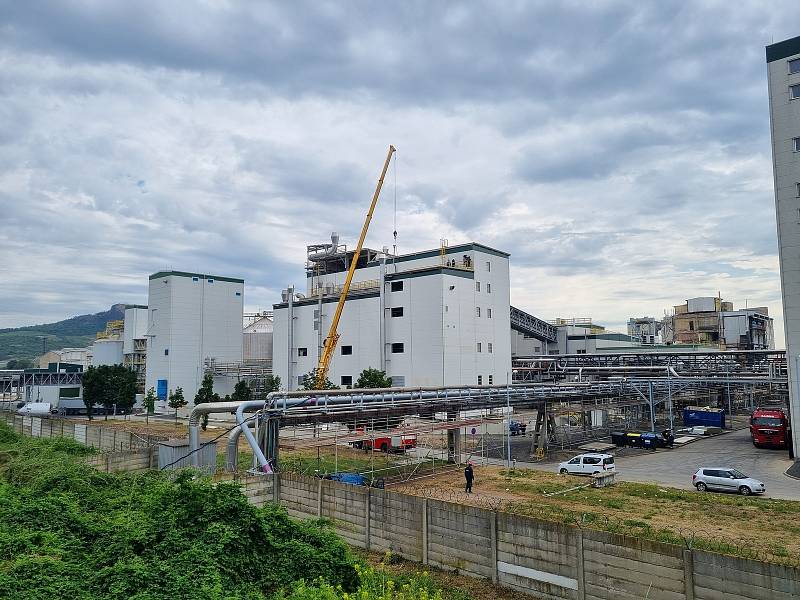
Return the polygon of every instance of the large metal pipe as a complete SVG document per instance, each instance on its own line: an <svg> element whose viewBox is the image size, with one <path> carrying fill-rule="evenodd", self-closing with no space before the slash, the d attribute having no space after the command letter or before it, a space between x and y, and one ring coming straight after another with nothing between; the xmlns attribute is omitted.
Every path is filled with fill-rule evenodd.
<svg viewBox="0 0 800 600"><path fill-rule="evenodd" d="M236 419L237 423L247 439L263 472L268 473L273 473L272 469L270 465L253 434L245 421L244 411L254 409L256 410L263 409L265 405L265 401L258 401L249 401L240 403L236 411ZM272 394L268 394L267 400L268 402Z"/></svg>
<svg viewBox="0 0 800 600"><path fill-rule="evenodd" d="M229 432L226 448L226 461L225 470L229 472L236 470L238 463L238 443L242 430L242 426L237 426ZM257 428L257 420L248 423L247 427Z"/></svg>
<svg viewBox="0 0 800 600"><path fill-rule="evenodd" d="M199 456L198 451L200 447L199 438L199 422L202 415L207 414L228 412L234 413L240 404L239 402L216 402L201 404L194 406L190 415L188 423L188 427L190 447L190 464L194 467L199 467Z"/></svg>

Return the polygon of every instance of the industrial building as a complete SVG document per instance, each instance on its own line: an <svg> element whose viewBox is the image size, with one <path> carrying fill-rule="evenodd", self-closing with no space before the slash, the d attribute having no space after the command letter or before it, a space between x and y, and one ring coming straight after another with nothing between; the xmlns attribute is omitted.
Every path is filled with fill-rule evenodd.
<svg viewBox="0 0 800 600"><path fill-rule="evenodd" d="M169 393L180 387L190 407L203 378L206 361L213 360L225 363L242 361L243 336L242 326L244 283L242 279L195 273L164 270L149 277L147 342L145 388L155 387L159 400L159 408L164 410ZM221 394L230 393L231 390L222 389L214 390Z"/></svg>
<svg viewBox="0 0 800 600"><path fill-rule="evenodd" d="M336 386L351 387L364 369L375 368L385 371L395 386L489 385L510 382L511 358L509 284L509 254L475 242L397 256L365 248L358 257L353 280L338 329L340 336L328 377ZM305 375L317 367L333 313L339 298L348 268L356 253L342 245L335 233L330 243L308 246L306 267L307 283L304 294L290 287L283 292L282 302L274 305L273 371L290 391L302 386Z"/></svg>
<svg viewBox="0 0 800 600"><path fill-rule="evenodd" d="M627 326L628 335L636 342L642 345L657 345L662 343L662 338L661 334L662 326L662 322L653 317L634 317L629 319Z"/></svg>
<svg viewBox="0 0 800 600"><path fill-rule="evenodd" d="M594 323L588 316L580 318L559 318L547 322L552 329L552 336L549 340L542 336L516 330L512 331L512 357L519 357L543 355L588 354L611 351L621 348L632 348L639 342L629 335L606 330L604 326Z"/></svg>
<svg viewBox="0 0 800 600"><path fill-rule="evenodd" d="M47 369L52 364L64 364L79 365L84 369L91 365L91 350L88 348L64 348L62 349L49 351L38 357L37 361L40 369Z"/></svg>
<svg viewBox="0 0 800 600"><path fill-rule="evenodd" d="M147 342L149 311L146 305L125 305L123 335L122 364L136 373L139 392L144 393L145 389Z"/></svg>
<svg viewBox="0 0 800 600"><path fill-rule="evenodd" d="M797 249L800 244L800 231L798 227L800 204L800 103L800 36L766 46L766 51L776 214L786 348L789 373L790 406L795 456L800 456L800 392L798 388L798 357L800 353L800 260Z"/></svg>
<svg viewBox="0 0 800 600"><path fill-rule="evenodd" d="M753 350L765 350L774 349L774 338L773 319L769 316L767 307L759 307L735 310L732 302L725 301L718 297L696 297L674 307L674 314L666 316L663 321L662 328L665 343L695 345L720 349Z"/></svg>

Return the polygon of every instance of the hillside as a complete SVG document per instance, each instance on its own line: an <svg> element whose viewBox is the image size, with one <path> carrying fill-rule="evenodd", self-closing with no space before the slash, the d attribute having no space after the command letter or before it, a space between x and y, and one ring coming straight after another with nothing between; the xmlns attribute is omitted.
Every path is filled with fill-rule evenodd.
<svg viewBox="0 0 800 600"><path fill-rule="evenodd" d="M13 359L32 359L42 354L42 340L39 336L47 336L46 346L47 350L52 350L67 347L85 347L94 339L97 332L104 329L108 321L122 319L124 315L124 304L114 304L109 310L93 314L81 315L53 323L16 328L0 329L0 366L4 366L7 361Z"/></svg>

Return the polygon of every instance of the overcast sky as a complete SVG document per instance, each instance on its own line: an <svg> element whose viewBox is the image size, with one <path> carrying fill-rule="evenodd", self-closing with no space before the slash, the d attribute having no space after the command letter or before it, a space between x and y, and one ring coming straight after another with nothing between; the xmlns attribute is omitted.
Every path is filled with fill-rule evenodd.
<svg viewBox="0 0 800 600"><path fill-rule="evenodd" d="M391 170L367 242L376 249L391 244L395 194L399 252L437 248L442 237L454 244L474 240L511 252L511 302L543 318L585 316L622 331L629 316L658 315L688 297L720 293L738 306L768 305L780 347L783 343L774 210L764 45L800 34L800 4L795 0L764 2L614 2L380 3L146 2L0 0L0 327L40 323L104 309L116 302L146 302L148 274L166 268L245 278L247 309L269 309L288 282L304 287L305 244L325 241L335 229L349 245L355 242L389 143L398 147L396 175Z"/></svg>

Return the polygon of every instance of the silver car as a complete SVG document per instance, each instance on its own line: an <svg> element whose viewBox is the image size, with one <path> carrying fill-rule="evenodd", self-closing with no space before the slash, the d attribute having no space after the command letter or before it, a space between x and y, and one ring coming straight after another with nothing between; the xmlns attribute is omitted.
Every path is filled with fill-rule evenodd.
<svg viewBox="0 0 800 600"><path fill-rule="evenodd" d="M692 477L692 482L698 491L704 491L708 490L734 492L746 496L753 494L761 494L766 491L765 484L758 480L751 478L735 468L703 468L698 469Z"/></svg>

